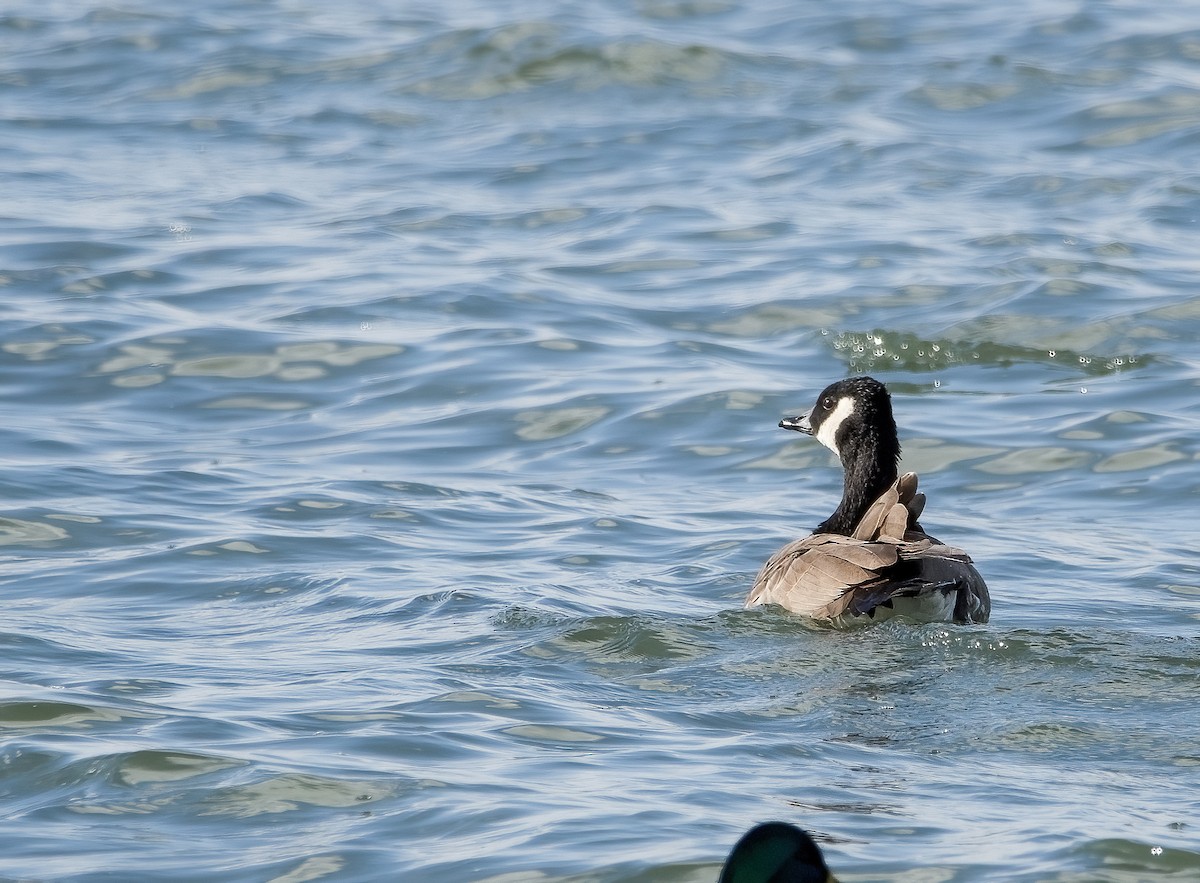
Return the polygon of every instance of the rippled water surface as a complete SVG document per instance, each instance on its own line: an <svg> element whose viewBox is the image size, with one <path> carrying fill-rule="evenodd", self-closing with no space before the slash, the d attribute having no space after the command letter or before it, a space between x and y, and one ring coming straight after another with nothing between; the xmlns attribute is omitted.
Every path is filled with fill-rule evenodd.
<svg viewBox="0 0 1200 883"><path fill-rule="evenodd" d="M447 881L700 883L714 880L726 850L752 822L783 818L813 831L843 881L1194 881L1200 871L1200 247L1200 11L1178 2L790 3L672 0L584 3L14 2L0 9L0 336L2 609L0 624L0 878L11 880ZM774 428L833 378L867 371L890 384L909 468L921 472L929 530L970 551L993 589L992 622L968 627L891 623L837 632L740 603L763 559L831 513L841 486L836 462L812 441Z"/></svg>

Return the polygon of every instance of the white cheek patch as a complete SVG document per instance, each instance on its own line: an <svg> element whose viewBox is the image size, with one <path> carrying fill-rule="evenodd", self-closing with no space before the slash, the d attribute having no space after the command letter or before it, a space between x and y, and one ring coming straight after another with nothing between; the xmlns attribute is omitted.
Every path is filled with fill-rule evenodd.
<svg viewBox="0 0 1200 883"><path fill-rule="evenodd" d="M816 439L840 458L836 440L838 431L843 423L854 411L854 399L849 396L843 396L838 402L835 408L823 420L815 433Z"/></svg>

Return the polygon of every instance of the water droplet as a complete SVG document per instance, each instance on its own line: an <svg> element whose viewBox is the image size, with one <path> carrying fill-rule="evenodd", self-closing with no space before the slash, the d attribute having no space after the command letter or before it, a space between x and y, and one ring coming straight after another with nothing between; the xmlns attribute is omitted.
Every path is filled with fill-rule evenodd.
<svg viewBox="0 0 1200 883"><path fill-rule="evenodd" d="M1081 387L1080 390L1081 394L1086 394L1088 390L1087 389L1086 387Z"/></svg>
<svg viewBox="0 0 1200 883"><path fill-rule="evenodd" d="M1049 349L1048 354L1050 358L1055 358L1056 356L1056 351L1054 350L1050 350Z"/></svg>

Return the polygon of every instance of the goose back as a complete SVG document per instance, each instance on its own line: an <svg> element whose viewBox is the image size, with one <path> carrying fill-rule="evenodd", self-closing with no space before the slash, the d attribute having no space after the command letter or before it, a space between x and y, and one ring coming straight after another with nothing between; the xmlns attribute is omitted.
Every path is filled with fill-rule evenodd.
<svg viewBox="0 0 1200 883"><path fill-rule="evenodd" d="M867 508L850 536L830 533L815 533L783 546L760 570L745 605L775 604L802 615L839 624L904 615L924 621L986 622L990 615L990 600L985 583L967 554L926 534L918 521L926 499L917 490L917 474L904 473Z"/></svg>

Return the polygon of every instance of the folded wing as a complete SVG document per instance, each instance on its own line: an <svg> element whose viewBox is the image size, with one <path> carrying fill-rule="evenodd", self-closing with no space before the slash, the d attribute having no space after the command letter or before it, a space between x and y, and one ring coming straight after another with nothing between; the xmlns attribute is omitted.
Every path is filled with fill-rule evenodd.
<svg viewBox="0 0 1200 883"><path fill-rule="evenodd" d="M918 522L926 497L917 492L917 474L905 473L867 510L850 538L835 534L813 534L788 544L773 555L759 572L745 605L776 604L799 614L822 620L861 616L874 617L879 608L937 620L986 621L990 610L986 586L964 551L941 543L926 534Z"/></svg>

